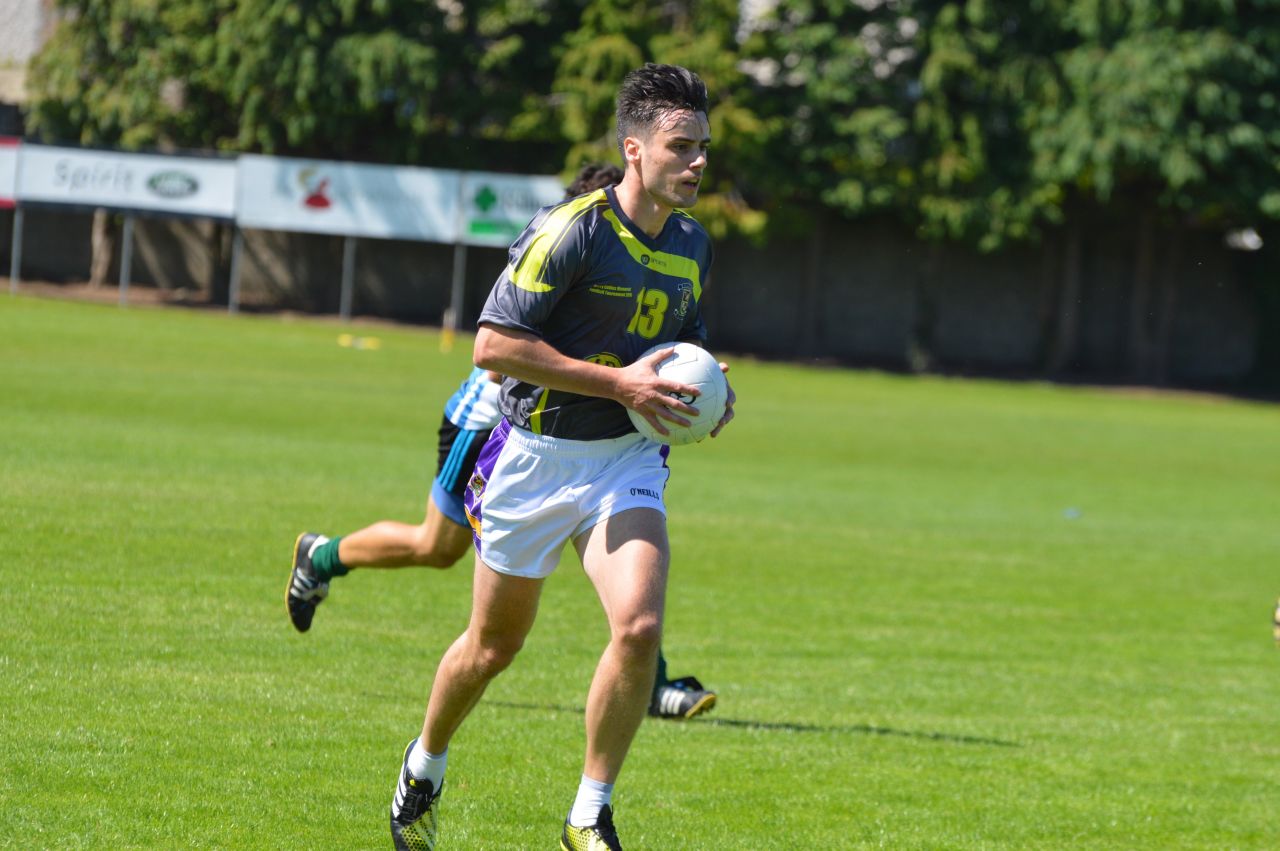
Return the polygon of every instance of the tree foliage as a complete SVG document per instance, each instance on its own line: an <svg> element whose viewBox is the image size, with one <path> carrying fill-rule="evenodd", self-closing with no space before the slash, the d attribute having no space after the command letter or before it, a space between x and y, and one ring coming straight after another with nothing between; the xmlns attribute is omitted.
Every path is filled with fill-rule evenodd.
<svg viewBox="0 0 1280 851"><path fill-rule="evenodd" d="M66 17L32 68L31 128L46 137L130 148L164 145L500 170L570 171L586 160L617 160L612 101L622 74L646 60L684 64L700 72L712 93L713 162L700 215L715 232L761 230L766 209L781 226L798 210L897 217L930 238L958 239L987 249L1030 237L1070 214L1073 200L1123 209L1158 210L1168 219L1226 226L1280 220L1280 5L1270 0L967 0L780 0L742 4L734 0L674 0L657 5L604 0L59 0Z"/></svg>
<svg viewBox="0 0 1280 851"><path fill-rule="evenodd" d="M698 209L698 217L716 237L732 231L757 236L767 223L764 215L746 202L739 188L763 126L741 97L749 81L740 66L736 34L740 14L736 0L689 0L659 4L639 4L617 0L590 0L577 29L566 36L554 84L554 113L570 147L566 162L571 171L585 162L606 161L620 164L614 112L616 91L624 75L645 62L676 64L694 69L709 87L712 147L707 179Z"/></svg>
<svg viewBox="0 0 1280 851"><path fill-rule="evenodd" d="M233 0L209 0L199 3L170 3L157 0L116 0L108 3L91 0L60 0L61 22L32 65L29 81L33 104L28 117L31 129L47 138L91 145L113 145L128 149L158 146L213 148L235 127L235 118L221 92L222 85L214 69L215 37L209 22L216 21L234 5Z"/></svg>
<svg viewBox="0 0 1280 851"><path fill-rule="evenodd" d="M1045 99L1030 129L1039 179L1069 186L1100 202L1124 204L1127 196L1142 204L1153 203L1171 217L1203 223L1247 224L1280 217L1280 192L1275 189L1280 153L1279 53L1280 17L1273 3L1197 2L1093 2L1062 6L1061 30L1072 44L1057 57L1063 86L1058 98Z"/></svg>
<svg viewBox="0 0 1280 851"><path fill-rule="evenodd" d="M240 121L234 145L242 149L389 162L488 167L486 141L560 142L556 128L531 122L512 123L522 112L531 111L549 89L555 68L546 47L577 22L578 3L527 0L451 3L405 0L243 0L220 25L218 62Z"/></svg>
<svg viewBox="0 0 1280 851"><path fill-rule="evenodd" d="M771 196L813 201L850 215L889 213L915 225L924 236L957 238L988 248L1032 236L1046 223L1060 221L1072 196L1118 208L1149 206L1201 222L1245 223L1280 217L1280 193L1273 189L1280 155L1279 17L1276 3L1221 0L1036 0L1027 4L914 0L779 0L743 48L757 72L757 112L770 118L766 144L775 160L798 164L790 177L768 183Z"/></svg>

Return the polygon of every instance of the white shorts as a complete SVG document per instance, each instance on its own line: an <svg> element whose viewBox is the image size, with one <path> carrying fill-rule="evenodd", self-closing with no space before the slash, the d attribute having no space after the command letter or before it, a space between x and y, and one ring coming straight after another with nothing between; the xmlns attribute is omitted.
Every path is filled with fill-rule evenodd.
<svg viewBox="0 0 1280 851"><path fill-rule="evenodd" d="M581 441L535 435L504 420L495 430L481 452L464 499L478 554L489 567L503 574L540 579L553 573L566 543L611 516L633 508L652 508L665 514L664 491L670 471L666 463L669 447L635 434L607 440Z"/></svg>

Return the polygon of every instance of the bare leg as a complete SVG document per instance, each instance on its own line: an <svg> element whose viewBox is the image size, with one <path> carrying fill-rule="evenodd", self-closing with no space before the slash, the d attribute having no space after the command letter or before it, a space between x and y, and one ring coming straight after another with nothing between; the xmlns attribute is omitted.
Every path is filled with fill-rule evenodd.
<svg viewBox="0 0 1280 851"><path fill-rule="evenodd" d="M391 568L412 566L451 567L466 553L472 543L471 530L468 526L461 526L444 515L435 504L434 499L429 497L424 521L417 526L391 521L382 521L343 537L339 543L339 558L348 568L365 567Z"/></svg>
<svg viewBox="0 0 1280 851"><path fill-rule="evenodd" d="M665 518L660 511L641 508L618 513L574 540L586 572L597 590L609 623L610 639L597 667L588 696L586 711L587 749L583 773L595 780L610 784L616 780L632 740L645 714L652 693L661 635L669 554Z"/></svg>
<svg viewBox="0 0 1280 851"><path fill-rule="evenodd" d="M535 618L543 580L508 576L492 570L477 556L474 579L472 616L467 629L447 650L438 667L426 712L422 734L423 747L430 753L441 753L446 748L454 733L480 698L489 682L508 666L522 646Z"/></svg>

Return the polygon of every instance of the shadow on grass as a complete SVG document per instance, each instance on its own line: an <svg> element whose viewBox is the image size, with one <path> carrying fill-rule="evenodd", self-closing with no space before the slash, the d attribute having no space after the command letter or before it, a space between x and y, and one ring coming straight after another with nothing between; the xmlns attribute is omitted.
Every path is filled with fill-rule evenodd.
<svg viewBox="0 0 1280 851"><path fill-rule="evenodd" d="M897 737L966 745L982 745L1002 747L1021 747L1020 743L994 738L932 732L912 731L864 724L846 725L824 725L787 722L772 722L737 719L700 717L688 720L683 723L753 730L790 733L819 733ZM582 715L586 712L582 707L553 704L539 704L498 701L484 701L489 705L510 709L561 712Z"/></svg>

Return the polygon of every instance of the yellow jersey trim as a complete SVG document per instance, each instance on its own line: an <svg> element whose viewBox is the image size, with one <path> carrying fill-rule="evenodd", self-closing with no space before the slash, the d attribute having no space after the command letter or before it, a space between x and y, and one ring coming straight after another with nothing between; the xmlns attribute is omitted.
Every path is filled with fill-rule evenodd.
<svg viewBox="0 0 1280 851"><path fill-rule="evenodd" d="M634 260L647 268L665 275L687 279L691 282L695 301L700 301L701 295L700 270L696 260L683 256L649 249L623 225L611 208L605 210L602 215L608 221L623 245Z"/></svg>
<svg viewBox="0 0 1280 851"><path fill-rule="evenodd" d="M522 255L517 268L508 267L509 278L512 284L529 292L542 293L551 291L555 287L545 281L546 266L549 259L570 232L574 224L594 207L607 202L603 189L565 203L553 210L539 226Z"/></svg>
<svg viewBox="0 0 1280 851"><path fill-rule="evenodd" d="M541 416L546 405L550 394L550 389L543 387L542 394L536 407L529 417L530 431L541 436L542 430Z"/></svg>

